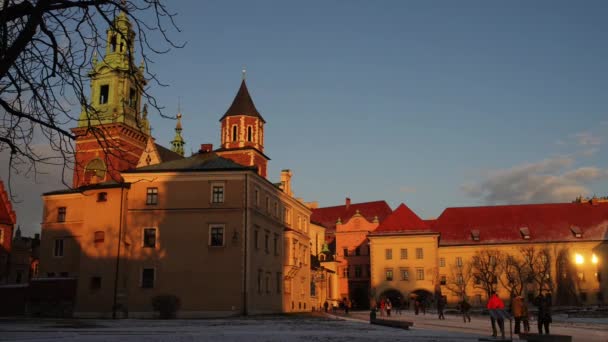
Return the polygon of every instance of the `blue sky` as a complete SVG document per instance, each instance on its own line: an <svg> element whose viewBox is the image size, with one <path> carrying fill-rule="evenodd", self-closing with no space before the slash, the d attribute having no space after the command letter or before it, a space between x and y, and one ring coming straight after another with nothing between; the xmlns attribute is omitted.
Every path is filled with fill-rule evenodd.
<svg viewBox="0 0 608 342"><path fill-rule="evenodd" d="M239 86L242 66L246 66L248 87L258 109L267 121L265 153L270 156L269 179L276 180L281 169L292 168L296 195L324 206L342 204L346 196L357 202L385 199L393 208L403 201L423 218L436 217L447 207L507 203L525 203L572 200L575 194L608 195L608 164L605 151L608 140L608 5L605 1L261 1L169 1L169 6L178 13L177 22L183 32L171 37L187 46L155 58L154 71L170 87L150 89L169 115L174 114L180 97L187 151L196 150L200 143L219 145L219 119L230 104ZM173 136L174 121L153 117L152 124L157 142L168 146Z"/></svg>

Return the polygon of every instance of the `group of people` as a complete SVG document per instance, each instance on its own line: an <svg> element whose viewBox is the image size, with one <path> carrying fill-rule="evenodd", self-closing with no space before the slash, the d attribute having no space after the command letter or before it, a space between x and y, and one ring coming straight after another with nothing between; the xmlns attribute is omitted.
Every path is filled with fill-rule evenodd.
<svg viewBox="0 0 608 342"><path fill-rule="evenodd" d="M510 311L514 320L514 333L519 335L522 331L522 323L524 334L530 331L528 306L525 300L522 296L516 296L512 299ZM550 293L543 294L542 292L532 301L538 309L537 321L539 334L543 335L543 329L545 334L549 334L549 326L552 321L551 310L552 302L552 298ZM508 315L504 310L505 307L503 301L497 295L493 292L487 304L487 308L490 314L493 336L497 337L497 324L503 338L504 338L504 322L505 318L510 319Z"/></svg>
<svg viewBox="0 0 608 342"><path fill-rule="evenodd" d="M344 298L344 299L339 301L337 306L335 305L332 306L332 310L335 314L336 313L338 309L343 311L347 315L352 308L354 304L355 303L348 298ZM325 301L323 305L324 311L327 312L329 311L329 307L330 305L328 301Z"/></svg>

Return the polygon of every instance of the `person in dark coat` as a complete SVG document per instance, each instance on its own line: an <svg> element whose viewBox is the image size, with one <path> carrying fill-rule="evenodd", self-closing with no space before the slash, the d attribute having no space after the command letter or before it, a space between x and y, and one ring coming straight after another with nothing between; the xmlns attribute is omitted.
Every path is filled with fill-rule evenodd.
<svg viewBox="0 0 608 342"><path fill-rule="evenodd" d="M463 316L463 320L466 324L467 320L470 324L471 321L471 318L469 312L471 308L471 305L466 301L468 300L464 299L459 303L459 309L461 313Z"/></svg>
<svg viewBox="0 0 608 342"><path fill-rule="evenodd" d="M538 309L538 328L539 334L543 334L543 326L544 328L545 334L549 334L549 326L552 321L551 312L551 302L552 300L550 292L546 296L541 293L534 299L534 304Z"/></svg>
<svg viewBox="0 0 608 342"><path fill-rule="evenodd" d="M441 295L438 299L437 303L438 317L439 320L445 320L444 312L446 304L446 301L444 297L442 296Z"/></svg>

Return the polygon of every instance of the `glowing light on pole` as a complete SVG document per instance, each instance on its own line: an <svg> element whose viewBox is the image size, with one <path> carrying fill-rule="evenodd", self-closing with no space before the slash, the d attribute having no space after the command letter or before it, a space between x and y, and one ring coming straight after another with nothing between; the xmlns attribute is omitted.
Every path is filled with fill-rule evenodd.
<svg viewBox="0 0 608 342"><path fill-rule="evenodd" d="M580 265L584 263L584 257L580 254L576 253L575 256L575 263L578 265Z"/></svg>

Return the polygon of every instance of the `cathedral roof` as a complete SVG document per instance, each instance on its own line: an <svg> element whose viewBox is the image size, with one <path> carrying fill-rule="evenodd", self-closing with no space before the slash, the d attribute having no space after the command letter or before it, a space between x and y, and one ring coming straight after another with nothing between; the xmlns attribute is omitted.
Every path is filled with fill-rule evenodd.
<svg viewBox="0 0 608 342"><path fill-rule="evenodd" d="M246 84L245 80L243 80L239 89L230 107L222 117L220 120L221 121L230 116L248 116L257 117L265 123L265 121L261 115L257 110L249 93Z"/></svg>
<svg viewBox="0 0 608 342"><path fill-rule="evenodd" d="M214 152L196 154L189 157L142 167L122 172L127 173L136 173L159 172L182 172L205 171L227 171L250 170L257 170L257 167L244 166L226 158L221 157Z"/></svg>

